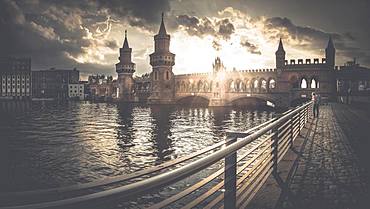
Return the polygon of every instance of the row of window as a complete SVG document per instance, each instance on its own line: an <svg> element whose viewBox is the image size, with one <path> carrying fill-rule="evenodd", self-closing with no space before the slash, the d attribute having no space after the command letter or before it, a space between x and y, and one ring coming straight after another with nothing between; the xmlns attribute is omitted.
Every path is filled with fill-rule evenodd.
<svg viewBox="0 0 370 209"><path fill-rule="evenodd" d="M165 72L165 78L164 76L165 80L170 80L170 72L168 71ZM154 74L154 80L156 80L156 82L159 78L159 76L158 71L155 71Z"/></svg>

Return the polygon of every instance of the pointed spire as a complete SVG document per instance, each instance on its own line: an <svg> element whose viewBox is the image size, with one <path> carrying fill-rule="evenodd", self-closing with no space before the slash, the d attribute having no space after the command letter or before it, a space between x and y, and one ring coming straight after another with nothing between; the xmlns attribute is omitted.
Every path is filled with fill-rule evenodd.
<svg viewBox="0 0 370 209"><path fill-rule="evenodd" d="M329 41L328 39L327 49L331 48L335 48L332 40L332 36L330 34L329 37Z"/></svg>
<svg viewBox="0 0 370 209"><path fill-rule="evenodd" d="M285 51L283 45L281 37L280 39L278 47L278 50L276 51Z"/></svg>
<svg viewBox="0 0 370 209"><path fill-rule="evenodd" d="M124 49L128 48L127 49L129 48L127 37L127 30L125 30L125 37L123 47Z"/></svg>
<svg viewBox="0 0 370 209"><path fill-rule="evenodd" d="M161 23L160 27L159 32L158 34L163 35L167 35L166 29L164 23L164 14L162 11L162 16Z"/></svg>

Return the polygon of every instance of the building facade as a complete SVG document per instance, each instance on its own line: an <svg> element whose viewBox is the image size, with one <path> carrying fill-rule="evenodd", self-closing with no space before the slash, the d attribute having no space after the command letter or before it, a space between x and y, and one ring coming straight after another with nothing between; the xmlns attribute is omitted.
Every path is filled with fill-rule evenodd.
<svg viewBox="0 0 370 209"><path fill-rule="evenodd" d="M89 99L93 100L102 101L118 100L122 101L121 97L120 99L119 97L118 84L117 80L113 80L113 76L97 75L90 75L88 79L88 84L90 91L89 95Z"/></svg>
<svg viewBox="0 0 370 209"><path fill-rule="evenodd" d="M19 100L30 99L32 95L31 86L31 59L27 58L0 58L0 99L6 99Z"/></svg>
<svg viewBox="0 0 370 209"><path fill-rule="evenodd" d="M68 97L71 99L84 100L85 98L85 84L83 83L78 83L76 84L69 84L68 87Z"/></svg>
<svg viewBox="0 0 370 209"><path fill-rule="evenodd" d="M71 70L65 69L58 69L52 68L47 70L32 71L32 90L33 98L45 99L49 99L64 100L69 98L69 84L79 84L79 71L76 69Z"/></svg>

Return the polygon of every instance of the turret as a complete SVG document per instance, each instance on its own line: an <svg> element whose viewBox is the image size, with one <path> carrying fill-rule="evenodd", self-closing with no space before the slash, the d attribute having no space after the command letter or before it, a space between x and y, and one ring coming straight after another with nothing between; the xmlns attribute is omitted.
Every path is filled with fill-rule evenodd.
<svg viewBox="0 0 370 209"><path fill-rule="evenodd" d="M285 64L285 53L286 55L283 45L281 37L279 43L278 48L275 54L276 56L276 68L283 68Z"/></svg>
<svg viewBox="0 0 370 209"><path fill-rule="evenodd" d="M330 69L334 69L335 63L335 51L336 51L333 43L332 38L330 35L329 38L327 46L325 50L326 63L327 65Z"/></svg>
<svg viewBox="0 0 370 209"><path fill-rule="evenodd" d="M132 61L131 56L132 52L132 48L130 48L128 43L127 36L127 30L125 30L125 36L123 46L120 50L119 63L116 64L116 72L119 73L134 73L135 71L135 65Z"/></svg>
<svg viewBox="0 0 370 209"><path fill-rule="evenodd" d="M125 29L125 36L123 45L120 49L119 63L116 64L116 71L118 75L118 90L117 88L118 96L117 100L118 99L123 102L131 102L135 101L134 94L134 85L133 74L135 71L135 63L133 63L131 58L132 50L129 46L127 36L127 32Z"/></svg>
<svg viewBox="0 0 370 209"><path fill-rule="evenodd" d="M162 12L161 22L158 34L154 35L154 52L150 56L150 63L152 66L153 71L151 75L152 81L152 93L149 99L149 103L156 104L170 104L174 102L174 97L175 89L173 88L175 84L174 75L172 71L172 67L175 63L175 54L171 53L169 49L170 47L170 35L167 33L164 22L164 16Z"/></svg>

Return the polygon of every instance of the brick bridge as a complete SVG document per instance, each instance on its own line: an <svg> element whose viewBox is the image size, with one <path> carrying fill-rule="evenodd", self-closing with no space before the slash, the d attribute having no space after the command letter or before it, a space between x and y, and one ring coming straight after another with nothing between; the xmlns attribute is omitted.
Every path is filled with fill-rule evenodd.
<svg viewBox="0 0 370 209"><path fill-rule="evenodd" d="M358 70L362 73L347 72L348 70L341 71L335 67L335 48L331 36L325 49L325 58L286 60L286 53L284 49L282 40L280 39L275 56L276 65L274 69L235 70L231 71L226 70L220 58L215 59L212 72L208 73L202 73L174 75L172 68L175 64L175 54L169 51L170 41L170 36L166 31L163 18L158 34L154 36L155 50L150 56L150 63L152 67L152 72L141 78L133 78L135 66L131 59L132 50L129 46L126 34L123 46L120 50L119 63L115 64L118 75L117 83L117 99L122 102L146 102L150 104L172 104L197 101L201 100L211 106L227 106L252 103L264 102L268 101L278 107L286 107L309 99L312 92L319 93L324 100L335 100L340 86L346 93L348 88L356 89L356 84L365 77L347 80L347 74L352 75L356 74L361 75L366 73L365 85L370 87L370 70Z"/></svg>
<svg viewBox="0 0 370 209"><path fill-rule="evenodd" d="M175 94L174 98L176 103L182 103L186 100L194 101L198 97L203 98L203 102L208 102L208 106L221 106L242 105L246 103L267 101L278 107L286 107L297 101L309 99L312 92L318 92L324 97L329 98L332 94L332 80L329 79L332 72L328 70L315 66L321 64L294 65L298 69L289 69L285 70L271 69L248 70L242 71L225 71L220 59L216 57L213 73L206 73L179 75L175 75ZM299 67L311 67L308 71ZM322 63L320 67L326 67Z"/></svg>

